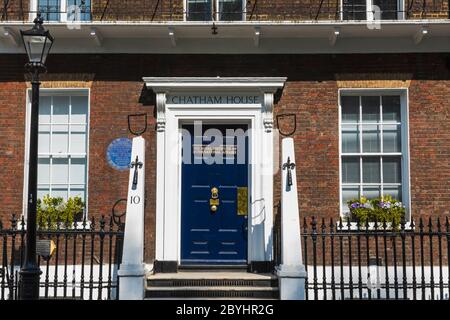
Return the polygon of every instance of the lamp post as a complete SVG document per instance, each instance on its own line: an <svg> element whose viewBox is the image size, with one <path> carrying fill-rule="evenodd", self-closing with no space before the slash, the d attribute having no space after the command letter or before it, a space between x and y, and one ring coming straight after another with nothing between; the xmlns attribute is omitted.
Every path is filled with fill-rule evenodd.
<svg viewBox="0 0 450 320"><path fill-rule="evenodd" d="M39 284L41 271L37 264L36 255L36 231L37 209L37 172L38 162L39 98L39 74L46 71L45 62L54 40L50 33L44 29L42 15L38 12L37 16L34 21L34 25L32 29L25 31L21 31L21 35L26 52L28 56L28 62L25 66L26 70L31 76L32 91L30 133L29 156L28 188L27 207L27 218L26 253L24 261L20 271L20 279L19 296L21 300L34 300L39 299Z"/></svg>

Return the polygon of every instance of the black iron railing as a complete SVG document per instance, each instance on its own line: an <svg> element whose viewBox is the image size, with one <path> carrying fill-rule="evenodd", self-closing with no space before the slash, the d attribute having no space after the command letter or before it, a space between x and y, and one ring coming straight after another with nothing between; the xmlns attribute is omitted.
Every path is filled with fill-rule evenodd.
<svg viewBox="0 0 450 320"><path fill-rule="evenodd" d="M150 22L173 21L302 21L313 21L322 20L331 21L354 20L367 20L369 15L374 15L376 19L388 20L407 19L450 19L449 0L405 0L404 8L398 7L396 0L394 5L382 6L380 11L368 11L365 5L353 5L353 2L344 2L343 6L340 0L280 0L276 1L258 0L247 1L245 6L217 6L214 0L208 5L194 5L185 7L183 0L79 0L70 0L65 11L62 11L61 6L51 2L41 1L39 8L47 21L145 21ZM36 9L30 9L28 2L20 0L0 0L0 21L28 21L36 15Z"/></svg>
<svg viewBox="0 0 450 320"><path fill-rule="evenodd" d="M303 261L307 269L308 277L306 284L306 298L312 300L361 299L378 299L449 300L450 270L450 224L448 218L430 218L425 221L421 218L417 221L407 222L403 220L399 226L395 228L388 222L380 222L362 224L321 219L320 221L313 217L304 220L302 226ZM274 234L280 234L279 227ZM279 241L277 235L274 240ZM277 251L280 246L275 245ZM280 254L275 252L276 258Z"/></svg>
<svg viewBox="0 0 450 320"><path fill-rule="evenodd" d="M45 299L83 299L87 300L100 299L118 299L118 282L117 273L122 256L123 230L123 225L116 226L112 218L106 219L102 216L98 221L94 218L71 224L67 222L56 222L52 224L40 221L40 227L37 233L39 240L52 240L56 247L51 257L38 256L38 262L42 273L40 279L40 298ZM0 221L0 300L14 299L18 298L19 279L18 274L24 258L26 227L24 218L18 219L13 215L10 221Z"/></svg>

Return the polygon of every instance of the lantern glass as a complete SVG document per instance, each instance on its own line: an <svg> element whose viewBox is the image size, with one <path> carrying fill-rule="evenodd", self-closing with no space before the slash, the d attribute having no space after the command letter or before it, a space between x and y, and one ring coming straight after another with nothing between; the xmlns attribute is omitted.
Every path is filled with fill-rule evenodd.
<svg viewBox="0 0 450 320"><path fill-rule="evenodd" d="M25 31L21 31L22 38L29 61L31 64L35 64L44 65L53 43L53 38L48 31L45 30L42 25L42 21L40 17L35 20L35 24L32 29Z"/></svg>

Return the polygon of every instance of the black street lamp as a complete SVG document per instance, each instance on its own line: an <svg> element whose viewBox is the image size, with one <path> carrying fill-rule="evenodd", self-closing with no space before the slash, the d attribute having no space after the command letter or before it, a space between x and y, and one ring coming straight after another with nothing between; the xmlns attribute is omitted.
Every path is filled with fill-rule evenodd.
<svg viewBox="0 0 450 320"><path fill-rule="evenodd" d="M37 180L38 154L39 88L40 84L39 79L39 73L46 72L45 62L54 40L50 33L44 29L42 15L38 12L37 16L34 21L34 25L32 29L25 31L21 31L21 35L26 52L28 56L28 62L25 66L27 72L31 73L32 94L30 132L29 157L28 188L28 196L26 248L26 254L24 262L20 271L20 279L19 296L21 300L34 300L39 299L39 284L41 271L37 264L36 253L36 231L37 209Z"/></svg>

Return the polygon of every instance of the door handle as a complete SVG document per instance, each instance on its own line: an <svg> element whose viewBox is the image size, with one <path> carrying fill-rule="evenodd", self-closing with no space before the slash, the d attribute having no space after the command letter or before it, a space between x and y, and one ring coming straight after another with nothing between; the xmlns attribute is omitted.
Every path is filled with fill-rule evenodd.
<svg viewBox="0 0 450 320"><path fill-rule="evenodd" d="M238 187L237 190L237 202L236 200L237 206L237 215L239 216L243 216L247 217L248 213L248 187Z"/></svg>
<svg viewBox="0 0 450 320"><path fill-rule="evenodd" d="M210 207L211 212L216 212L220 203L219 198L219 192L218 188L214 187L211 190Z"/></svg>

